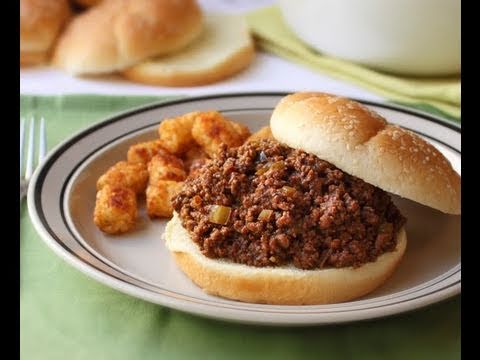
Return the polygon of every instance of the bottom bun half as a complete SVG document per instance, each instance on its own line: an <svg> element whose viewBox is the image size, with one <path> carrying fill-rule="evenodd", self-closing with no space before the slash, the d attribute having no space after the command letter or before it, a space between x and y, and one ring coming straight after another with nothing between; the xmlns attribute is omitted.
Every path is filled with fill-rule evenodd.
<svg viewBox="0 0 480 360"><path fill-rule="evenodd" d="M178 215L174 214L173 218L168 222L165 232L166 246L171 251L178 266L191 280L209 294L244 302L286 305L328 304L348 301L362 296L374 290L386 281L394 271L404 254L407 242L406 234L403 227L397 234L397 246L394 251L383 254L375 261L356 268L309 270L301 270L293 266L271 267L254 267L223 260L207 258L203 255L186 230L182 225Z"/></svg>

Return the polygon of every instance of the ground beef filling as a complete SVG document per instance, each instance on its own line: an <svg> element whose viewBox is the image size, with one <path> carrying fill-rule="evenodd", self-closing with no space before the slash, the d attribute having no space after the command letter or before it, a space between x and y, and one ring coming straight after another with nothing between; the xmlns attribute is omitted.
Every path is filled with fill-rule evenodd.
<svg viewBox="0 0 480 360"><path fill-rule="evenodd" d="M392 201L389 195L382 190L344 172L327 162L305 152L287 147L274 141L264 140L260 142L248 143L238 148L229 149L222 147L217 157L199 169L194 176L187 179L182 190L173 200L173 207L180 217L182 224L189 232L205 256L212 258L222 258L256 267L275 266L290 264L302 269L357 267L365 263L375 261L379 255L394 250L396 246L396 234L406 221Z"/></svg>

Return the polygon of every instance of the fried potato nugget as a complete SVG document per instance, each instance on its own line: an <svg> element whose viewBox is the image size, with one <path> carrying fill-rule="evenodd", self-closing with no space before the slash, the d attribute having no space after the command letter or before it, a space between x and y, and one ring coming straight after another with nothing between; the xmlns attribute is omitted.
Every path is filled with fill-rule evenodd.
<svg viewBox="0 0 480 360"><path fill-rule="evenodd" d="M146 165L142 163L128 163L125 161L120 161L107 170L97 181L97 190L101 190L106 184L116 188L121 187L129 188L138 194L144 191L148 182L148 173Z"/></svg>
<svg viewBox="0 0 480 360"><path fill-rule="evenodd" d="M130 147L127 153L127 161L130 163L139 163L148 164L153 156L159 153L163 153L167 151L161 146L162 142L159 140L155 140L136 144Z"/></svg>
<svg viewBox="0 0 480 360"><path fill-rule="evenodd" d="M183 181L187 176L184 166L183 161L179 158L173 155L169 154L158 154L153 157L148 165L149 181L149 185L154 185L158 183L163 180L179 181Z"/></svg>
<svg viewBox="0 0 480 360"><path fill-rule="evenodd" d="M274 139L273 135L269 126L264 126L266 127L263 127L259 130L251 135L246 141L247 142L257 141L265 139L270 139L274 140Z"/></svg>
<svg viewBox="0 0 480 360"><path fill-rule="evenodd" d="M252 136L248 128L242 124L231 121L216 111L200 112L196 111L173 118L166 119L160 123L158 129L159 139L131 145L127 154L127 161L118 162L107 170L97 181L97 193L94 214L94 223L102 231L109 234L118 234L128 232L135 227L137 216L137 195L145 192L148 217L169 217L173 215L172 199L181 189L188 173L193 174L207 161L216 154L221 143L225 143L229 147L234 147L242 145L246 139L253 140L272 137L269 127L263 128Z"/></svg>
<svg viewBox="0 0 480 360"><path fill-rule="evenodd" d="M207 159L207 155L200 146L195 144L195 145L190 148L182 157L185 169L190 173L193 165L202 162Z"/></svg>
<svg viewBox="0 0 480 360"><path fill-rule="evenodd" d="M251 133L248 127L245 125L232 121L230 121L230 122L234 128L237 133L239 137L243 139L242 144L251 134Z"/></svg>
<svg viewBox="0 0 480 360"><path fill-rule="evenodd" d="M160 140L164 148L173 154L177 155L183 153L189 149L189 148L194 142L192 135L192 128L194 120L198 113L199 112L191 112L177 117L163 120L158 127L158 132Z"/></svg>
<svg viewBox="0 0 480 360"><path fill-rule="evenodd" d="M148 185L146 192L146 196L147 212L150 218L159 217L169 217L173 216L173 209L171 201L172 197L176 195L180 190L183 184L183 182L172 181L168 180L162 180L153 185Z"/></svg>
<svg viewBox="0 0 480 360"><path fill-rule="evenodd" d="M192 131L192 135L195 140L204 150L212 158L216 153L221 143L225 143L229 147L235 147L241 145L250 134L249 129L245 126L231 121L222 116L223 115L216 111L198 113L193 124Z"/></svg>
<svg viewBox="0 0 480 360"><path fill-rule="evenodd" d="M125 187L114 187L106 184L97 192L96 199L96 203L94 213L94 222L99 229L104 232L110 234L116 234L128 232L134 228L137 216L137 207L136 194L132 189Z"/></svg>

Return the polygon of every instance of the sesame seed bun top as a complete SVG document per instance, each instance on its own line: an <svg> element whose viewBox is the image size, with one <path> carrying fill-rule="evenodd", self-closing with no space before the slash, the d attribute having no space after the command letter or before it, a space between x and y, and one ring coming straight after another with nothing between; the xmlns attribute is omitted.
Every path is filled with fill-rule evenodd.
<svg viewBox="0 0 480 360"><path fill-rule="evenodd" d="M444 155L433 146L412 132L388 123L383 117L356 101L324 93L304 92L289 95L281 100L271 116L270 124L273 135L277 140L291 147L301 149L331 163L346 172L384 190L415 201L446 213L461 214L460 193L460 178Z"/></svg>

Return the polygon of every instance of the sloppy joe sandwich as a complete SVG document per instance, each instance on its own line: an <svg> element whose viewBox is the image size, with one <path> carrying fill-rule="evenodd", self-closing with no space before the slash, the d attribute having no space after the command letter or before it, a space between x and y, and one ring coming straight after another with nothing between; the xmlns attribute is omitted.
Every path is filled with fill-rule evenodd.
<svg viewBox="0 0 480 360"><path fill-rule="evenodd" d="M407 220L393 202L388 191L451 214L460 214L460 178L448 161L437 149L412 132L390 124L382 117L358 102L324 93L296 93L283 98L275 109L270 120L271 135L258 140L253 139L236 148L221 146L216 154L184 181L182 188L172 200L174 215L166 227L166 244L178 265L190 279L208 293L240 301L275 304L322 304L348 301L369 293L384 283L397 267L405 252L407 241L405 226Z"/></svg>

